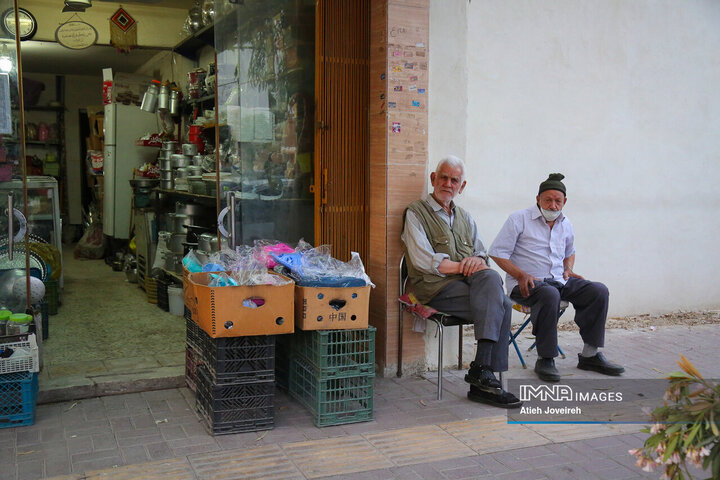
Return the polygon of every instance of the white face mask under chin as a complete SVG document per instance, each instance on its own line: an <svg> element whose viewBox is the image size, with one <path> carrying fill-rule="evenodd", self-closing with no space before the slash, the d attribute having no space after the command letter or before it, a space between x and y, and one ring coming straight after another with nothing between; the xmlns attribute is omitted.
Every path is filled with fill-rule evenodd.
<svg viewBox="0 0 720 480"><path fill-rule="evenodd" d="M544 217L546 221L551 222L556 220L560 214L561 210L554 211L552 210L548 210L541 208L540 208L542 216Z"/></svg>

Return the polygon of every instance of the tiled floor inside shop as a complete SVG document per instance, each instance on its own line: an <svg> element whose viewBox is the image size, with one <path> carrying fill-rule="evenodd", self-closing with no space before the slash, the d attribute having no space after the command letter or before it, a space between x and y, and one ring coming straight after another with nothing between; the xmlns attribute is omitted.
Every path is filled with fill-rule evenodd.
<svg viewBox="0 0 720 480"><path fill-rule="evenodd" d="M102 260L74 259L72 245L65 245L63 250L64 288L58 313L49 317L49 337L43 344L43 369L40 375L40 402L148 389L150 384L157 388L168 388L182 385L185 359L185 322L183 317L169 314L148 301L146 293L135 283L128 282L124 273L115 271Z"/></svg>

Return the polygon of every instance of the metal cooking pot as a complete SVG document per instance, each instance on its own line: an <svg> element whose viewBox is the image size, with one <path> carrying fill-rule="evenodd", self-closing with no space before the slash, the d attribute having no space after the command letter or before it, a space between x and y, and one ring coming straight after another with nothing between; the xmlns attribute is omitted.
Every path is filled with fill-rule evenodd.
<svg viewBox="0 0 720 480"><path fill-rule="evenodd" d="M211 212L208 212L209 208L198 204L189 203L185 204L178 201L175 205L175 213L182 214L190 216L203 217L210 215L211 217L215 217L214 207Z"/></svg>
<svg viewBox="0 0 720 480"><path fill-rule="evenodd" d="M160 150L158 157L161 160L169 160L173 154L173 152L169 150Z"/></svg>
<svg viewBox="0 0 720 480"><path fill-rule="evenodd" d="M171 166L174 168L186 167L191 164L191 157L186 156L181 154L173 154L171 157Z"/></svg>
<svg viewBox="0 0 720 480"><path fill-rule="evenodd" d="M169 151L173 152L177 150L178 141L163 141L162 146L162 150Z"/></svg>
<svg viewBox="0 0 720 480"><path fill-rule="evenodd" d="M140 178L138 179L130 179L129 182L133 189L151 189L158 186L159 182L158 179L144 178Z"/></svg>
<svg viewBox="0 0 720 480"><path fill-rule="evenodd" d="M186 168L184 167L179 167L181 168L177 168L173 171L174 173L174 178L183 178L188 176L188 172Z"/></svg>
<svg viewBox="0 0 720 480"><path fill-rule="evenodd" d="M202 167L193 165L186 167L189 176L196 176L201 177L198 179L202 180Z"/></svg>
<svg viewBox="0 0 720 480"><path fill-rule="evenodd" d="M171 235L171 238L168 246L171 252L176 253L182 255L184 250L183 244L186 240L186 233L176 233L176 232Z"/></svg>
<svg viewBox="0 0 720 480"><path fill-rule="evenodd" d="M172 167L171 164L171 160L169 159L160 159L159 164L161 170L164 171L170 171Z"/></svg>
<svg viewBox="0 0 720 480"><path fill-rule="evenodd" d="M181 233L185 234L185 230L183 226L190 224L189 216L182 214L169 214L170 222L172 229L172 233Z"/></svg>
<svg viewBox="0 0 720 480"><path fill-rule="evenodd" d="M198 246L199 250L206 252L213 252L212 244L212 240L217 241L217 236L211 233L203 233L198 236Z"/></svg>
<svg viewBox="0 0 720 480"><path fill-rule="evenodd" d="M160 178L162 180L171 180L172 178L172 170L161 169Z"/></svg>
<svg viewBox="0 0 720 480"><path fill-rule="evenodd" d="M209 261L209 253L198 249L196 251L195 249L195 254L197 257L201 265L206 265Z"/></svg>
<svg viewBox="0 0 720 480"><path fill-rule="evenodd" d="M162 179L164 180L161 180L160 187L165 190L172 190L173 188L173 184L172 179L166 180Z"/></svg>
<svg viewBox="0 0 720 480"><path fill-rule="evenodd" d="M197 155L198 153L198 148L197 144L191 143L187 143L189 144L183 144L182 147L182 151L183 155L192 156Z"/></svg>

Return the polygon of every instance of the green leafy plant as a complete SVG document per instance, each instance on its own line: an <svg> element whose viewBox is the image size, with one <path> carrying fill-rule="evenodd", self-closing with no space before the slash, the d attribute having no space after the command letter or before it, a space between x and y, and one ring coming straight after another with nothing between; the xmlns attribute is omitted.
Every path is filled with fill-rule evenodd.
<svg viewBox="0 0 720 480"><path fill-rule="evenodd" d="M710 479L720 479L720 429L718 425L720 421L720 385L704 379L688 359L681 355L681 360L677 362L682 371L670 373L667 378L670 384L664 396L664 405L651 412L653 426L642 430L652 435L646 439L643 448L630 450L629 453L637 458L637 465L645 471L653 471L656 467L664 470L661 478L674 480L693 479L687 467L693 465L704 470L711 469Z"/></svg>

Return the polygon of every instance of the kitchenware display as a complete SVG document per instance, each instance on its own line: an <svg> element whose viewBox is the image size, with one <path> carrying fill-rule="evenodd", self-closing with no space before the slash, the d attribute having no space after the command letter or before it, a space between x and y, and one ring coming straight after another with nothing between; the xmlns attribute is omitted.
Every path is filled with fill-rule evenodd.
<svg viewBox="0 0 720 480"><path fill-rule="evenodd" d="M171 164L173 168L186 167L191 164L191 157L181 154L173 154L171 157Z"/></svg>
<svg viewBox="0 0 720 480"><path fill-rule="evenodd" d="M162 171L167 171L171 170L172 166L171 160L169 159L160 159L159 162L159 166Z"/></svg>
<svg viewBox="0 0 720 480"><path fill-rule="evenodd" d="M177 150L178 141L163 141L162 144L162 150L170 151L173 152Z"/></svg>
<svg viewBox="0 0 720 480"><path fill-rule="evenodd" d="M170 98L169 111L171 115L176 115L180 113L180 92L173 88L170 92Z"/></svg>
<svg viewBox="0 0 720 480"><path fill-rule="evenodd" d="M213 252L218 250L217 246L218 242L217 235L213 233L207 232L208 233L203 233L198 236L198 249L207 252Z"/></svg>
<svg viewBox="0 0 720 480"><path fill-rule="evenodd" d="M182 151L183 155L190 156L194 156L198 154L198 148L197 144L191 143L187 143L182 145Z"/></svg>
<svg viewBox="0 0 720 480"><path fill-rule="evenodd" d="M187 168L183 167L179 167L181 168L176 168L173 172L173 176L175 179L187 177L188 175Z"/></svg>
<svg viewBox="0 0 720 480"><path fill-rule="evenodd" d="M153 81L149 86L143 97L140 108L144 111L151 113L155 112L157 107L158 93L158 81Z"/></svg>
<svg viewBox="0 0 720 480"><path fill-rule="evenodd" d="M162 169L160 175L161 175L160 178L162 180L172 180L172 170L168 169Z"/></svg>
<svg viewBox="0 0 720 480"><path fill-rule="evenodd" d="M208 215L207 208L197 204L189 203L175 202L175 214L182 214L191 217L202 217ZM190 224L197 224L195 223L187 223Z"/></svg>
<svg viewBox="0 0 720 480"><path fill-rule="evenodd" d="M184 225L190 225L190 216L183 214L172 213L168 214L170 221L171 233L185 233Z"/></svg>
<svg viewBox="0 0 720 480"><path fill-rule="evenodd" d="M202 167L204 157L205 156L197 154L199 155L194 155L192 158L192 165L196 166L200 166Z"/></svg>
<svg viewBox="0 0 720 480"><path fill-rule="evenodd" d="M178 253L182 254L184 250L183 249L183 244L186 240L186 233L172 233L168 246L168 248L174 253Z"/></svg>
<svg viewBox="0 0 720 480"><path fill-rule="evenodd" d="M157 103L157 110L162 112L169 110L170 100L170 89L167 83L164 83L159 89Z"/></svg>
<svg viewBox="0 0 720 480"><path fill-rule="evenodd" d="M161 189L168 190L172 190L173 188L173 184L172 179L161 179L160 186Z"/></svg>
<svg viewBox="0 0 720 480"><path fill-rule="evenodd" d="M188 172L188 176L196 176L200 177L200 180L202 180L202 167L193 165L191 165L187 167L186 168Z"/></svg>
<svg viewBox="0 0 720 480"><path fill-rule="evenodd" d="M173 181L174 186L174 190L179 191L185 191L185 192L189 191L189 185L186 177L176 177Z"/></svg>
<svg viewBox="0 0 720 480"><path fill-rule="evenodd" d="M159 159L164 160L169 160L173 154L173 152L169 150L160 150L158 156Z"/></svg>

